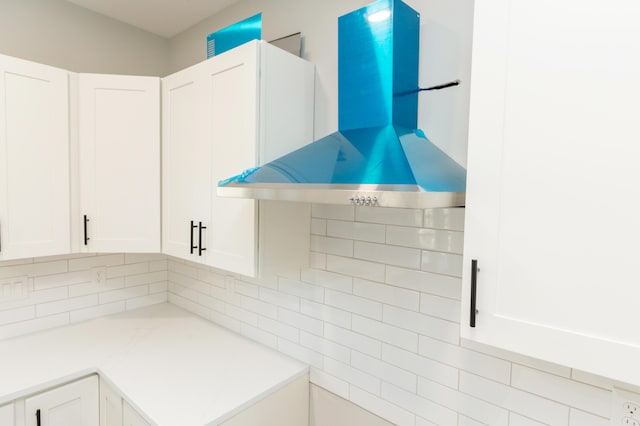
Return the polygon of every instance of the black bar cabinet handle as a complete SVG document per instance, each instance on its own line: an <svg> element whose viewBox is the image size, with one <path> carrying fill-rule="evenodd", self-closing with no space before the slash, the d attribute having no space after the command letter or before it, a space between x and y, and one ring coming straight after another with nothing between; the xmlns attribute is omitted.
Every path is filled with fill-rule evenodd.
<svg viewBox="0 0 640 426"><path fill-rule="evenodd" d="M206 248L203 248L202 243L202 230L207 229L206 226L202 226L202 222L199 222L198 229L199 227L199 237L198 242L199 248L198 246L199 251L198 255L201 256L203 251L206 251Z"/></svg>
<svg viewBox="0 0 640 426"><path fill-rule="evenodd" d="M88 241L91 239L88 236L88 229L87 231L89 219L86 214L85 216L84 214L84 244L85 246L88 245Z"/></svg>
<svg viewBox="0 0 640 426"><path fill-rule="evenodd" d="M37 426L41 426L41 418L40 409L37 409L36 412L36 416Z"/></svg>
<svg viewBox="0 0 640 426"><path fill-rule="evenodd" d="M478 269L477 265L478 261L475 259L473 259L471 268L471 287L470 310L470 327L476 327L476 303L477 281L477 275Z"/></svg>
<svg viewBox="0 0 640 426"><path fill-rule="evenodd" d="M192 254L194 253L194 249L199 248L196 246L194 246L194 231L193 233L194 228L197 228L197 225L195 225L193 220L189 223L191 223L190 230L190 254Z"/></svg>

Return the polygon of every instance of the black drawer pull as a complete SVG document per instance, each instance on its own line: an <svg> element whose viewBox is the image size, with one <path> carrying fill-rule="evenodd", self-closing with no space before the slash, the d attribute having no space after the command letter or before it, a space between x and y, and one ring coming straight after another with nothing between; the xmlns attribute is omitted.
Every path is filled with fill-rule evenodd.
<svg viewBox="0 0 640 426"><path fill-rule="evenodd" d="M190 254L193 254L195 248L196 250L197 246L194 246L194 228L197 228L197 225L195 225L193 219L190 223Z"/></svg>

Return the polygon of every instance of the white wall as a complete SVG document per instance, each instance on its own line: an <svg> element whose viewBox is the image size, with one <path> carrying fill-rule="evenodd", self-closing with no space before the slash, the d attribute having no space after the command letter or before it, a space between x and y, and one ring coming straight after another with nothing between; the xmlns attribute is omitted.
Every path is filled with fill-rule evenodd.
<svg viewBox="0 0 640 426"><path fill-rule="evenodd" d="M300 31L303 37L303 57L316 64L315 137L319 138L336 130L338 126L337 69L337 17L371 3L367 0L329 0L320 2L307 0L271 0L267 2L258 0L242 0L219 13L204 20L170 41L171 70L176 71L206 59L206 36L210 33L259 12L263 13L263 39L270 40ZM459 79L464 83L460 86L439 92L428 92L420 95L419 112L419 127L423 129L429 138L462 165L466 165L466 152L468 124L470 62L473 0L407 0L421 15L420 85L423 87Z"/></svg>
<svg viewBox="0 0 640 426"><path fill-rule="evenodd" d="M63 0L0 0L0 53L50 65L76 72L111 73L162 76L168 72L169 56L169 42L165 39L79 7Z"/></svg>

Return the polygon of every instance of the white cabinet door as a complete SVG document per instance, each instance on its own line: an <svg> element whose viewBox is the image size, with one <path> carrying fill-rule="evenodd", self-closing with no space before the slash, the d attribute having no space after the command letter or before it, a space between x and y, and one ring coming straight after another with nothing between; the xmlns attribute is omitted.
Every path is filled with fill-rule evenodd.
<svg viewBox="0 0 640 426"><path fill-rule="evenodd" d="M70 249L69 196L69 128L68 75L66 71L18 59L0 55L0 171L0 260L51 255L68 253Z"/></svg>
<svg viewBox="0 0 640 426"><path fill-rule="evenodd" d="M637 284L640 231L638 185L640 181L640 127L638 120L640 97L640 28L637 24L640 3L629 0L615 0L611 2L494 0L476 2L474 29L464 266L462 336L463 337L640 386L640 335L636 326L640 288ZM478 259L477 292L477 326L469 328L471 260Z"/></svg>
<svg viewBox="0 0 640 426"><path fill-rule="evenodd" d="M123 426L123 404L122 397L117 393L107 384L103 378L99 378L99 413L100 417L99 426Z"/></svg>
<svg viewBox="0 0 640 426"><path fill-rule="evenodd" d="M14 405L15 404L11 403L0 407L0 425L13 426L15 421L14 418Z"/></svg>
<svg viewBox="0 0 640 426"><path fill-rule="evenodd" d="M162 79L163 138L162 151L162 189L163 237L162 248L164 253L185 259L202 262L206 252L198 251L198 236L205 234L198 229L198 225L207 227L210 208L210 189L212 185L210 177L210 144L205 136L207 111L201 65L199 64Z"/></svg>
<svg viewBox="0 0 640 426"><path fill-rule="evenodd" d="M78 74L79 121L80 207L82 251L95 252L160 252L160 78L150 77L86 74ZM86 236L84 231L86 217Z"/></svg>
<svg viewBox="0 0 640 426"><path fill-rule="evenodd" d="M257 201L249 199L223 198L216 195L217 182L238 173L246 168L257 166L258 156L258 107L259 71L258 67L259 45L251 43L229 51L214 60L203 63L208 98L207 102L210 109L207 136L211 146L211 178L208 193L211 199L210 225L207 230L207 263L212 266L247 275L254 275L257 268Z"/></svg>
<svg viewBox="0 0 640 426"><path fill-rule="evenodd" d="M123 400L123 426L150 426L150 424L143 419L130 405L130 404Z"/></svg>
<svg viewBox="0 0 640 426"><path fill-rule="evenodd" d="M98 376L94 375L25 399L26 426L38 426L37 418L39 414L42 426L99 426Z"/></svg>
<svg viewBox="0 0 640 426"><path fill-rule="evenodd" d="M266 43L253 41L163 79L163 253L244 275L253 276L290 267L294 264L299 267L308 262L309 205L282 203L274 210L260 206L255 200L223 198L216 195L218 181L275 158L311 141L313 130L313 95L314 69L313 65ZM262 248L268 248L269 254L263 255Z"/></svg>

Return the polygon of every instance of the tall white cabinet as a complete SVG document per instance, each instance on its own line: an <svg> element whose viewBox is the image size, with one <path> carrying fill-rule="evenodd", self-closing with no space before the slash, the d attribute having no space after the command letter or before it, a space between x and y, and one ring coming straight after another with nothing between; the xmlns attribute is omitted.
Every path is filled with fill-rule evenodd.
<svg viewBox="0 0 640 426"><path fill-rule="evenodd" d="M640 28L637 24L640 3L628 0L616 0L606 3L579 0L530 2L519 0L476 1L475 11L464 263L462 337L640 386L640 334L637 329L640 288L637 284L640 232L639 208L640 106ZM477 305L476 326L470 328L472 260L477 260Z"/></svg>
<svg viewBox="0 0 640 426"><path fill-rule="evenodd" d="M262 41L253 41L163 79L163 251L168 254L248 276L256 276L305 264L308 260L309 205L293 203L260 203L254 200L220 198L215 194L218 181L274 159L311 141L313 137L314 68L312 64Z"/></svg>
<svg viewBox="0 0 640 426"><path fill-rule="evenodd" d="M154 77L90 74L78 74L78 168L79 214L73 219L80 230L77 234L80 251L93 252L160 252L160 78Z"/></svg>
<svg viewBox="0 0 640 426"><path fill-rule="evenodd" d="M68 73L64 70L14 58L0 55L0 171L0 260L61 254L70 252L69 189L69 122Z"/></svg>

